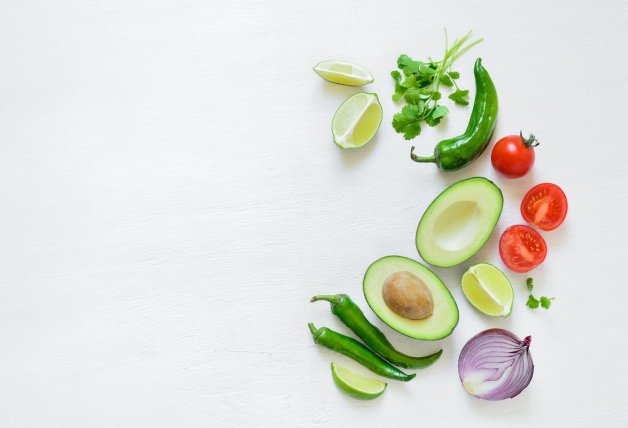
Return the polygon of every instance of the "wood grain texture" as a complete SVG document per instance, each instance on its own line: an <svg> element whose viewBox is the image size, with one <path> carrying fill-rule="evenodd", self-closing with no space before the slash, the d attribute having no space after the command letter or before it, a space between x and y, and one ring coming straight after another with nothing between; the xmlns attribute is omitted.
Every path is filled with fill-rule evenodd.
<svg viewBox="0 0 628 428"><path fill-rule="evenodd" d="M278 2L152 1L29 1L0 2L0 425L8 427L378 427L391 425L514 427L616 427L628 425L626 338L628 287L624 285L628 213L625 124L628 114L627 4L623 2L450 2L420 6L414 1ZM360 286L365 267L382 255L397 254L418 259L413 236L422 211L447 184L472 175L486 175L502 188L507 201L495 235L470 262L488 261L502 267L496 249L499 232L520 221L519 200L532 185L546 180L560 184L569 196L570 212L562 228L544 235L550 247L546 263L532 273L540 293L558 297L550 312L525 309L525 275L510 274L516 295L512 317L495 321L476 312L464 299L458 281L467 265L437 271L460 304L460 324L451 337L435 343L414 341L392 331L367 310ZM496 135L533 131L541 141L533 173L517 181L497 178L486 154L465 170L448 174L409 161L409 146L391 128L393 86L389 74L399 54L439 56L445 26L453 37L471 29L486 40L456 64L465 86L473 88L471 65L481 55L499 91L500 113ZM442 360L407 384L391 382L384 396L372 402L359 402L343 395L333 385L329 367L331 360L361 371L355 363L313 344L305 324L310 321L347 332L324 304L307 303L313 294L348 292L398 348L408 353L423 354L444 348ZM530 387L517 399L496 403L478 401L463 392L457 376L457 354L471 336L488 327L506 327L521 336L531 334L536 373ZM385 120L375 140L360 150L341 152L332 142L329 129L334 110L357 89L329 84L310 69L325 58L352 61L367 67L377 80L365 90L380 94ZM439 129L427 129L416 142L420 154L428 154L437 140L464 130L470 109L455 107Z"/></svg>

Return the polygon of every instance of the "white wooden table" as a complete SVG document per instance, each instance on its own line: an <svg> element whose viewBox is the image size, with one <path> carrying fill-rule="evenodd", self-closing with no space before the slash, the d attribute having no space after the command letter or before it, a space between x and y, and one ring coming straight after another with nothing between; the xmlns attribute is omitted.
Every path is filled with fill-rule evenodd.
<svg viewBox="0 0 628 428"><path fill-rule="evenodd" d="M614 427L628 426L626 271L628 64L626 52L628 5L624 2L446 2L380 1L358 2L76 1L3 1L0 5L0 425L4 427L334 427L346 426ZM435 270L449 286L460 307L460 324L451 336L436 343L413 341L389 329L366 307L360 284L367 265L383 255L396 254L418 258L414 243L415 226L428 203L451 182L478 174L496 181L507 199L494 237L470 262L486 261L503 267L496 250L498 237L507 226L521 222L518 202L531 185L546 181L558 183L569 197L569 214L563 227L544 235L550 248L546 262L532 273L539 293L557 297L550 311L526 309L525 275L509 274L517 293L512 317L495 320L477 313L463 297L458 280L467 265ZM516 181L497 177L486 154L465 170L448 174L409 161L409 144L392 130L392 71L398 54L439 57L443 48L443 26L453 38L471 29L486 40L457 62L463 85L473 91L472 63L480 55L498 87L501 107L496 135L533 131L541 141L533 173ZM328 366L332 360L364 372L356 363L314 345L305 324L310 321L347 332L325 304L308 304L313 293L348 292L399 349L416 355L444 348L442 359L407 385L391 381L385 394L374 402L359 402L344 395L334 387ZM523 337L531 333L536 372L529 388L517 399L485 403L466 394L458 383L457 356L469 337L488 327L504 327ZM332 143L329 130L332 115L343 99L359 90L326 83L310 69L323 59L341 59L367 66L377 80L364 90L380 94L385 118L376 140L360 150L342 152ZM427 130L415 141L421 154L428 154L438 140L463 131L471 108L455 108L441 127Z"/></svg>

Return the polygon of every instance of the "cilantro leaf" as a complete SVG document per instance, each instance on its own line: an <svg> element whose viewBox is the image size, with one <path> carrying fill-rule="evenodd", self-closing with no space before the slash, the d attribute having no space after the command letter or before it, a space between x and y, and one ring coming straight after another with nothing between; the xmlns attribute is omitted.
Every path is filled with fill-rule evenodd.
<svg viewBox="0 0 628 428"><path fill-rule="evenodd" d="M440 82L444 85L448 87L452 87L454 85L453 81L448 74L443 74L440 79Z"/></svg>
<svg viewBox="0 0 628 428"><path fill-rule="evenodd" d="M408 89L401 85L401 81L402 77L400 72L395 70L391 72L391 75L395 81L395 92L392 97L393 101L397 102L398 101L402 98L404 94L407 90Z"/></svg>
<svg viewBox="0 0 628 428"><path fill-rule="evenodd" d="M528 277L526 281L527 288L529 292L531 292L534 286L533 283L533 278L529 277Z"/></svg>
<svg viewBox="0 0 628 428"><path fill-rule="evenodd" d="M456 91L448 96L448 98L455 102L457 104L463 105L465 106L469 104L469 102L467 99L469 92L468 90L463 90L457 89Z"/></svg>
<svg viewBox="0 0 628 428"><path fill-rule="evenodd" d="M545 309L549 309L554 298L549 298L545 296L542 296L540 299L540 305Z"/></svg>
<svg viewBox="0 0 628 428"><path fill-rule="evenodd" d="M444 97L440 90L444 88L451 88L452 93L448 96L455 104L469 105L468 97L469 91L460 89L454 80L460 77L459 73L449 70L455 60L470 48L482 40L470 41L471 33L470 32L461 39L454 41L452 45L447 44L443 58L439 60L433 60L430 56L424 61L415 60L406 54L401 54L397 59L397 70L390 73L395 83L395 91L392 97L393 101L397 102L403 99L406 103L401 112L393 116L393 128L408 140L420 135L422 122L430 126L437 126L449 112L448 108L438 103Z"/></svg>
<svg viewBox="0 0 628 428"><path fill-rule="evenodd" d="M534 309L538 308L539 305L545 309L549 309L551 307L552 301L556 299L554 297L550 298L543 296L537 299L531 294L534 286L533 282L533 278L528 277L526 281L526 285L528 290L530 294L528 300L526 304L529 308Z"/></svg>
<svg viewBox="0 0 628 428"><path fill-rule="evenodd" d="M429 77L433 76L436 72L436 69L429 66L421 63L418 68L418 73L424 76Z"/></svg>
<svg viewBox="0 0 628 428"><path fill-rule="evenodd" d="M418 88L422 85L421 84L417 79L417 75L413 74L405 78L401 84L404 87L408 89L413 88Z"/></svg>
<svg viewBox="0 0 628 428"><path fill-rule="evenodd" d="M419 135L421 131L420 124L422 112L418 106L413 104L405 105L401 112L394 115L392 124L395 130L399 133L403 133L405 139L409 140Z"/></svg>
<svg viewBox="0 0 628 428"><path fill-rule="evenodd" d="M448 114L449 111L447 107L442 105L439 105L435 108L434 108L431 114L431 117L435 119L443 117Z"/></svg>
<svg viewBox="0 0 628 428"><path fill-rule="evenodd" d="M432 127L438 125L443 117L450 111L445 106L439 105L430 111L429 115L425 116L425 120L428 125Z"/></svg>
<svg viewBox="0 0 628 428"><path fill-rule="evenodd" d="M535 309L539 307L539 300L537 300L534 296L530 295L526 304L526 306L527 306L532 309Z"/></svg>
<svg viewBox="0 0 628 428"><path fill-rule="evenodd" d="M423 96L420 90L415 88L412 88L407 90L404 96L405 101L409 104L417 104L421 101Z"/></svg>
<svg viewBox="0 0 628 428"><path fill-rule="evenodd" d="M418 72L419 68L423 63L419 61L415 61L411 59L407 54L401 54L397 61L398 68L402 70L406 76L413 74Z"/></svg>

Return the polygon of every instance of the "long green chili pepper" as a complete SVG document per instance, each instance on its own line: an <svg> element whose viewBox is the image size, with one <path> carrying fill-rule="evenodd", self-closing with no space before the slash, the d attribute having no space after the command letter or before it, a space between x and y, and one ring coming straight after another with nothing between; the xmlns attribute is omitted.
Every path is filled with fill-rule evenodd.
<svg viewBox="0 0 628 428"><path fill-rule="evenodd" d="M408 374L403 372L382 359L355 339L341 334L326 327L316 329L312 322L308 326L316 343L323 346L343 354L355 360L376 374L393 379L406 382L414 378L416 374Z"/></svg>
<svg viewBox="0 0 628 428"><path fill-rule="evenodd" d="M482 154L488 145L495 129L498 109L498 100L495 87L488 73L481 63L482 59L478 58L475 63L474 70L476 85L476 93L473 108L467 129L462 135L439 142L434 149L434 156L420 157L414 154L414 145L411 151L411 159L417 162L430 162L435 163L441 169L446 171L457 170L469 164Z"/></svg>
<svg viewBox="0 0 628 428"><path fill-rule="evenodd" d="M375 352L394 365L406 368L419 369L428 367L439 359L442 353L442 349L432 354L421 357L415 357L404 354L396 350L381 331L375 326L370 323L361 310L346 294L339 294L334 296L330 295L324 295L314 296L310 301L330 301L332 313L339 317L345 325L351 329L363 342Z"/></svg>

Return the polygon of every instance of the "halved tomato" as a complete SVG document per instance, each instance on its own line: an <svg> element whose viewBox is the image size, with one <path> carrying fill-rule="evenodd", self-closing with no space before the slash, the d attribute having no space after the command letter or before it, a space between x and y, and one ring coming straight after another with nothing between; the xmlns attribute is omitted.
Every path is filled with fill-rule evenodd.
<svg viewBox="0 0 628 428"><path fill-rule="evenodd" d="M534 225L543 230L548 231L555 229L563 222L567 214L568 208L567 198L560 187L551 183L542 183L531 188L524 197L521 204L521 213L524 219L529 223Z"/></svg>
<svg viewBox="0 0 628 428"><path fill-rule="evenodd" d="M503 233L499 242L499 248L500 256L505 265L512 271L521 273L529 271L539 265L545 260L547 253L547 249L546 242L538 232L532 228L526 225L515 225L507 228Z"/></svg>

